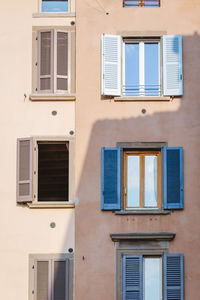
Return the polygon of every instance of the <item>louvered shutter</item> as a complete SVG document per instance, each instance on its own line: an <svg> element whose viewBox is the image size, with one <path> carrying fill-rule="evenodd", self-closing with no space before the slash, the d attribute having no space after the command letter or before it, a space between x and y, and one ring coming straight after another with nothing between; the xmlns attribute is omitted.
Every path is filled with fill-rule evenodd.
<svg viewBox="0 0 200 300"><path fill-rule="evenodd" d="M105 95L120 96L121 94L121 37L116 35L102 35L102 94Z"/></svg>
<svg viewBox="0 0 200 300"><path fill-rule="evenodd" d="M53 30L50 30L46 31L39 31L38 34L38 92L43 93L51 93L54 91L53 84L53 59L54 55L53 50Z"/></svg>
<svg viewBox="0 0 200 300"><path fill-rule="evenodd" d="M32 144L33 146L32 138L19 138L21 139L17 139L17 202L21 203L26 202L32 201L32 165L33 161L32 154Z"/></svg>
<svg viewBox="0 0 200 300"><path fill-rule="evenodd" d="M121 170L120 165L120 148L102 148L101 159L101 206L102 210L119 210L120 208L120 174Z"/></svg>
<svg viewBox="0 0 200 300"><path fill-rule="evenodd" d="M163 152L163 159L164 167L163 165L164 181L164 208L167 209L183 209L183 151L182 147L175 147L177 148L169 147L164 147Z"/></svg>
<svg viewBox="0 0 200 300"><path fill-rule="evenodd" d="M143 262L142 255L137 255L139 256L133 255L126 255L128 256L123 256L123 300L127 300L131 299L138 300L142 300L143 298Z"/></svg>
<svg viewBox="0 0 200 300"><path fill-rule="evenodd" d="M183 258L183 254L164 254L164 300L184 300L184 275Z"/></svg>
<svg viewBox="0 0 200 300"><path fill-rule="evenodd" d="M166 96L175 96L182 95L183 93L183 81L182 60L182 36L180 35L171 35L169 36L163 36L163 95Z"/></svg>
<svg viewBox="0 0 200 300"><path fill-rule="evenodd" d="M69 78L68 73L69 75L68 68L69 70L68 57L69 53L68 49L69 39L69 33L66 31L62 31L58 30L55 32L56 38L56 46L57 44L56 51L56 58L57 62L56 63L57 67L56 74L56 88L57 92L61 91L66 93L69 89Z"/></svg>
<svg viewBox="0 0 200 300"><path fill-rule="evenodd" d="M58 259L60 260L56 259L57 260L53 260L53 282L52 280L53 287L52 285L53 293L53 300L69 300L69 274L68 270L69 266L69 260L67 259L62 259L64 260Z"/></svg>

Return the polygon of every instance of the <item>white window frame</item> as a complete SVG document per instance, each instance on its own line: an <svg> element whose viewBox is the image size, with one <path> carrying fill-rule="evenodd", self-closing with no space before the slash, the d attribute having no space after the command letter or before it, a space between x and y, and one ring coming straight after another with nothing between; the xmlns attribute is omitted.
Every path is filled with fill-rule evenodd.
<svg viewBox="0 0 200 300"><path fill-rule="evenodd" d="M51 15L55 14L53 15L58 14L59 15L60 14L67 13L71 12L71 0L68 0L68 11L54 12L43 12L42 9L42 0L38 0L38 3L39 13L51 14L49 15L53 14Z"/></svg>
<svg viewBox="0 0 200 300"><path fill-rule="evenodd" d="M37 93L42 94L47 94L51 93L56 94L70 94L71 90L71 33L69 30L53 29L47 29L45 30L38 30L38 43L37 52L38 68L37 75L38 89ZM68 50L68 75L66 76L57 75L57 33L59 32L64 32L68 34L68 46L67 44ZM50 75L46 75L42 76L40 74L40 61L41 41L41 33L45 33L43 32L51 32L51 70ZM40 87L40 78L49 78L49 76L51 80L50 89L48 90L41 90ZM57 78L63 78L67 79L68 90L58 90L57 87Z"/></svg>
<svg viewBox="0 0 200 300"><path fill-rule="evenodd" d="M155 38L142 39L134 38L129 39L125 38L123 38L122 61L122 93L121 91L122 96L124 96L125 78L126 74L125 73L125 44L130 43L140 44L139 45L139 91L140 95L136 95L136 97L150 97L152 96L150 95L145 95L145 88L144 90L145 84L145 65L144 48L144 44L149 42L152 43L158 43L158 60L159 58L158 65L159 65L158 72L159 83L160 89L160 93L158 96L154 96L154 94L152 97L159 97L163 95L161 81L162 83L161 76L161 39L159 38L155 39ZM131 95L132 96L127 95L127 97L135 97Z"/></svg>

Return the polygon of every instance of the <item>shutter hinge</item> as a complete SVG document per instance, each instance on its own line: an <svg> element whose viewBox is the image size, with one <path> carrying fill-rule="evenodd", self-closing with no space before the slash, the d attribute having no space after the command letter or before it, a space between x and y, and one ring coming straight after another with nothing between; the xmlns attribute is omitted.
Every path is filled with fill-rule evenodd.
<svg viewBox="0 0 200 300"><path fill-rule="evenodd" d="M34 269L34 265L33 264L32 269Z"/></svg>
<svg viewBox="0 0 200 300"><path fill-rule="evenodd" d="M36 151L36 147L34 147L34 151Z"/></svg>
<svg viewBox="0 0 200 300"><path fill-rule="evenodd" d="M36 62L35 65L36 66L39 64Z"/></svg>
<svg viewBox="0 0 200 300"><path fill-rule="evenodd" d="M34 90L37 91L37 88Z"/></svg>
<svg viewBox="0 0 200 300"><path fill-rule="evenodd" d="M36 198L36 195L34 193L34 198Z"/></svg>
<svg viewBox="0 0 200 300"><path fill-rule="evenodd" d="M38 37L36 37L36 40L38 40Z"/></svg>
<svg viewBox="0 0 200 300"><path fill-rule="evenodd" d="M34 290L32 290L32 294L34 294Z"/></svg>

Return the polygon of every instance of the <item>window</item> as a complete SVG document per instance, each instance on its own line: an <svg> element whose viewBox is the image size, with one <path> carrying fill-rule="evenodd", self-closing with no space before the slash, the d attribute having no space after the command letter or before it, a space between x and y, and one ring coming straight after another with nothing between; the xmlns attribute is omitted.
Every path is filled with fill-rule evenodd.
<svg viewBox="0 0 200 300"><path fill-rule="evenodd" d="M102 148L101 165L101 206L102 210L119 210L128 212L131 211L137 211L152 212L171 209L183 209L183 151L181 147L167 147L165 143L119 143L119 147L113 148Z"/></svg>
<svg viewBox="0 0 200 300"><path fill-rule="evenodd" d="M69 9L69 5L68 0L41 0L41 11L44 12L68 12Z"/></svg>
<svg viewBox="0 0 200 300"><path fill-rule="evenodd" d="M180 35L170 36L165 35L159 38L150 37L146 38L136 37L122 37L118 35L102 35L102 95L110 96L131 97L144 97L179 96L183 94L182 61L182 38Z"/></svg>
<svg viewBox="0 0 200 300"><path fill-rule="evenodd" d="M52 255L45 254L41 255L30 255L30 295L29 300L72 300L72 296L73 270L73 254L66 254Z"/></svg>
<svg viewBox="0 0 200 300"><path fill-rule="evenodd" d="M140 7L138 6L143 7L159 7L160 5L160 0L123 0L123 6L126 7Z"/></svg>
<svg viewBox="0 0 200 300"><path fill-rule="evenodd" d="M124 151L124 160L123 158L124 166L124 209L129 209L148 208L150 209L161 208L161 151Z"/></svg>
<svg viewBox="0 0 200 300"><path fill-rule="evenodd" d="M74 172L73 163L73 153L74 151L72 138L71 140L42 138L27 138L23 139L18 139L17 176L17 201L20 203L24 203L28 202L33 205L37 204L40 205L59 205L72 204L73 190L74 190L73 185L74 180L73 176Z"/></svg>
<svg viewBox="0 0 200 300"><path fill-rule="evenodd" d="M38 42L38 92L43 93L65 93L69 92L69 49L70 37L69 32L65 31L57 30L47 30L43 31L39 31L38 34L39 39Z"/></svg>

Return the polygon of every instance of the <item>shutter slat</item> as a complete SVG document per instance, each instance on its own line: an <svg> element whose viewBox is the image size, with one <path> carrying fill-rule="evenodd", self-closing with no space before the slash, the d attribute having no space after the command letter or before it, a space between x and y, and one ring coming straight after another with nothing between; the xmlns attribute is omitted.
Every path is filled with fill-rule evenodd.
<svg viewBox="0 0 200 300"><path fill-rule="evenodd" d="M180 35L172 35L170 36L163 36L163 92L164 96L175 96L182 95L183 93L183 82L182 61L182 36Z"/></svg>
<svg viewBox="0 0 200 300"><path fill-rule="evenodd" d="M121 37L116 35L103 35L102 38L102 94L105 95L120 96L121 94Z"/></svg>
<svg viewBox="0 0 200 300"><path fill-rule="evenodd" d="M184 300L184 277L183 258L183 254L164 254L164 300Z"/></svg>
<svg viewBox="0 0 200 300"><path fill-rule="evenodd" d="M164 173L164 208L167 209L183 209L183 151L182 147L164 147L163 155L163 159L164 167L163 165Z"/></svg>
<svg viewBox="0 0 200 300"><path fill-rule="evenodd" d="M32 197L32 159L33 161L32 154L32 147L33 143L32 138L19 138L21 139L17 139L17 202L20 203L29 202L33 200Z"/></svg>
<svg viewBox="0 0 200 300"><path fill-rule="evenodd" d="M123 300L142 300L143 288L142 286L143 282L143 266L142 255L126 255L124 256L123 257Z"/></svg>
<svg viewBox="0 0 200 300"><path fill-rule="evenodd" d="M120 189L121 191L120 184L120 148L102 148L101 163L101 206L102 210L119 210L120 208Z"/></svg>

